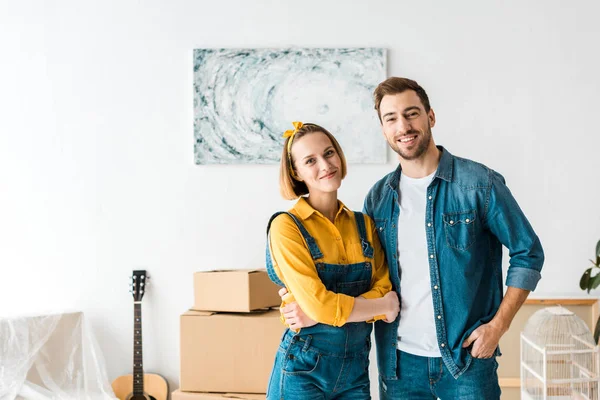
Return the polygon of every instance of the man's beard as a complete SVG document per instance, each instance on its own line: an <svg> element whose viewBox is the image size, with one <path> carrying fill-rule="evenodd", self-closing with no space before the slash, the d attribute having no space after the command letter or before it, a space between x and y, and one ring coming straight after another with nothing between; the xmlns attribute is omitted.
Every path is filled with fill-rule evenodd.
<svg viewBox="0 0 600 400"><path fill-rule="evenodd" d="M399 148L401 147L397 143L393 148L398 155L404 159L412 161L412 160L419 159L427 150L430 144L432 135L431 132L431 128L428 126L427 130L419 143L416 148L407 153ZM419 133L414 131L406 133L408 134L413 133L417 134L417 138L415 140L419 140Z"/></svg>

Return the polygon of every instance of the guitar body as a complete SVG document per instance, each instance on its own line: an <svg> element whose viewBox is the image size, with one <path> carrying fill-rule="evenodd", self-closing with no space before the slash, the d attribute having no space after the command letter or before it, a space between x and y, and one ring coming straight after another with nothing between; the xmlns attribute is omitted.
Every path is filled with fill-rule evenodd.
<svg viewBox="0 0 600 400"><path fill-rule="evenodd" d="M133 386L133 374L119 376L112 383L112 388L116 396L120 400L167 400L168 398L169 390L167 381L162 376L155 374L144 374L144 395L134 395L132 390Z"/></svg>

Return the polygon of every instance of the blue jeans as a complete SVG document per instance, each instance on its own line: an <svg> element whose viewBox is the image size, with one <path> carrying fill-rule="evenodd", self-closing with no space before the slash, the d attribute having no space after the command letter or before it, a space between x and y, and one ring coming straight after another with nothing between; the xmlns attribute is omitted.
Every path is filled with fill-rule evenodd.
<svg viewBox="0 0 600 400"><path fill-rule="evenodd" d="M330 344L325 338L315 339L310 335L304 336L294 335L289 329L284 336L277 353L274 367L272 372L267 390L267 400L327 400L331 399L348 400L370 400L369 357L370 342L355 343L350 346L344 346L337 343Z"/></svg>
<svg viewBox="0 0 600 400"><path fill-rule="evenodd" d="M445 366L441 358L429 358L398 351L398 359L400 375L398 380L388 380L380 378L380 400L397 400L401 399L418 400L424 399L431 400L439 399L446 400L493 400L500 399L500 390L497 373L498 364L495 357L487 359L479 359L473 358L469 367L462 375L455 379Z"/></svg>

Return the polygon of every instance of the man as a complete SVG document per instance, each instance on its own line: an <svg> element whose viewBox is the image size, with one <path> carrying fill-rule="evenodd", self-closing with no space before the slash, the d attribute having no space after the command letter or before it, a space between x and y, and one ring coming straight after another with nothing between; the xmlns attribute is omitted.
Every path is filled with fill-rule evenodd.
<svg viewBox="0 0 600 400"><path fill-rule="evenodd" d="M394 323L377 322L375 327L381 399L500 399L497 372L498 341L507 330L516 313L539 280L544 257L540 241L507 187L501 175L479 163L454 156L443 147L435 145L431 130L435 125L436 119L425 90L411 79L392 77L381 83L374 92L375 105L384 135L390 147L399 155L399 166L373 186L365 200L364 211L373 218L389 264L391 281L401 300L401 312ZM509 248L510 262L506 281L507 291L503 298L502 265L502 244Z"/></svg>

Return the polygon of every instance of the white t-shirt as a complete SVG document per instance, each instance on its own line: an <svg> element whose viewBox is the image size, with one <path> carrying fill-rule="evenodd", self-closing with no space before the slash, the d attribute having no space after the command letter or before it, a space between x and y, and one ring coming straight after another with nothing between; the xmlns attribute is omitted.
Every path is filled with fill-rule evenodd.
<svg viewBox="0 0 600 400"><path fill-rule="evenodd" d="M399 187L400 211L398 226L398 261L401 279L400 287L401 301L400 320L398 330L398 349L405 352L426 357L442 357L438 347L434 315L426 236L426 215L427 187L432 182L435 172L429 176L417 179L408 177L402 174Z"/></svg>

